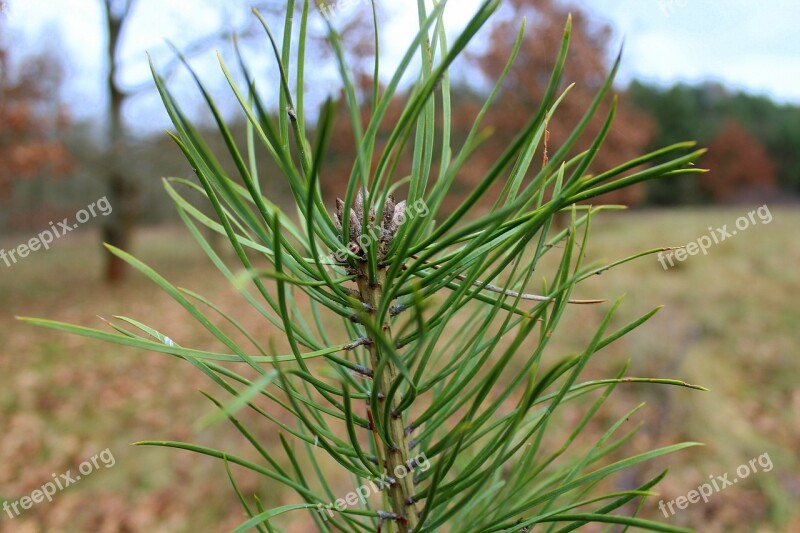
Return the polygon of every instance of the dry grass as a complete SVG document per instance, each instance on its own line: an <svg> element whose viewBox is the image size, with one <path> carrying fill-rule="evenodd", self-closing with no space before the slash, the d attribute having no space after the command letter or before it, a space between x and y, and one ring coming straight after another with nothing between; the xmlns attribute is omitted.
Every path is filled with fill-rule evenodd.
<svg viewBox="0 0 800 533"><path fill-rule="evenodd" d="M111 290L99 284L100 254L95 236L85 233L58 242L52 251L40 251L4 271L0 283L0 377L0 500L16 500L103 449L110 448L117 462L113 469L102 469L13 520L0 515L0 531L226 531L244 516L218 461L176 451L130 447L131 442L146 439L188 440L253 457L236 433L223 425L199 432L193 424L211 407L196 391L199 387L217 393L203 376L178 359L114 347L25 326L13 320L14 315L40 316L93 326L100 324L95 315L123 314L157 326L182 344L220 349L180 308L138 275L122 288ZM708 386L711 393L638 385L620 386L593 427L597 432L642 400L649 402L638 418L646 424L632 444L637 449L689 439L707 443L706 448L685 451L619 482L626 487L667 465L672 471L660 488L665 500L671 500L767 451L775 465L773 471L759 473L668 519L670 523L710 531L797 531L800 527L792 504L800 498L800 469L796 452L800 436L800 361L797 357L800 283L796 265L800 263L799 211L774 209L770 225L758 225L665 272L653 256L587 281L576 296L609 298L627 292L618 322L639 316L658 304L667 306L654 319L599 356L588 371L593 376L609 376L631 357L631 375L671 377ZM747 209L639 212L604 217L595 224L588 257L615 259L656 245L683 245L708 232L706 227L731 223ZM231 311L262 338L270 337L270 329L247 309L180 228L144 231L136 245L136 254L178 285L198 291ZM606 308L576 307L569 314L552 353L565 353L582 348ZM243 490L261 493L267 505L292 502L292 497L243 474ZM267 444L277 446L277 432L254 420ZM661 514L650 501L641 514L652 518ZM290 531L311 531L307 521L293 524ZM10 248L24 239L4 238L0 247Z"/></svg>

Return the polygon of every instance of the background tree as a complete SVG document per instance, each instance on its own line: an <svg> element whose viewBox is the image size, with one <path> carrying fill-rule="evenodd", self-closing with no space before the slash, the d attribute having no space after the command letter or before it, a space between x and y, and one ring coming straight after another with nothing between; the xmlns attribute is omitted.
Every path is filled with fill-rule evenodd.
<svg viewBox="0 0 800 533"><path fill-rule="evenodd" d="M470 173L462 177L469 184L490 165L495 154L499 154L508 145L524 123L525 118L538 107L544 93L549 73L554 66L554 52L560 44L560 24L572 12L573 19L570 61L566 66L562 90L570 83L576 84L560 105L554 120L548 123L550 152L557 149L581 118L609 70L608 62L611 27L594 22L577 6L551 0L512 0L507 3L506 15L491 27L488 50L474 58L474 63L486 79L497 79L513 49L518 21L524 16L527 20L526 34L532 36L524 40L516 62L512 67L499 95L492 117L493 135L489 142L491 149L481 151L486 160L469 168ZM603 153L599 155L590 169L593 173L610 168L641 153L652 137L653 125L647 116L621 103L617 110L614 126L606 139ZM631 187L602 200L614 203L636 204L644 199L644 187ZM601 110L576 147L576 153L586 149L601 127L606 108Z"/></svg>
<svg viewBox="0 0 800 533"><path fill-rule="evenodd" d="M709 154L704 160L704 164L711 172L702 176L699 181L701 188L710 195L713 200L719 202L728 202L756 197L762 197L767 193L774 191L776 168L763 146L738 123L733 120L726 123L709 145Z"/></svg>
<svg viewBox="0 0 800 533"><path fill-rule="evenodd" d="M134 0L103 0L104 18L107 33L106 54L107 69L105 79L105 85L108 97L108 149L107 153L108 185L108 199L114 209L105 222L103 229L103 241L123 249L129 248L137 211L136 186L120 163L121 157L124 150L125 126L122 115L124 103L128 95L119 83L118 76L119 64L118 60L122 34ZM112 283L121 280L124 275L124 263L112 254L106 253L105 280Z"/></svg>
<svg viewBox="0 0 800 533"><path fill-rule="evenodd" d="M734 121L743 129L737 136L740 141L745 131L752 141L763 146L764 155L770 159L777 185L785 194L796 195L800 192L800 151L796 150L800 142L800 106L777 103L766 97L739 93L732 93L719 84L711 83L694 86L679 84L666 89L634 81L626 92L627 100L643 112L652 117L657 126L650 148L672 143L687 138L687 133L694 132L693 138L704 144L711 143L713 148L715 139ZM653 203L667 205L693 203L709 199L701 187L703 181L685 177L648 183L648 199ZM716 158L712 149L707 157Z"/></svg>
<svg viewBox="0 0 800 533"><path fill-rule="evenodd" d="M131 152L131 136L123 116L124 108L130 99L146 90L153 91L154 87L150 82L134 87L126 87L120 79L121 65L121 51L127 26L130 22L136 0L101 0L104 16L105 31L107 36L105 55L106 68L104 82L108 100L107 126L108 136L106 151L107 196L114 210L106 219L103 229L103 241L122 249L130 249L133 230L140 217L140 197L141 185L137 180L135 170L129 168L131 158L125 158L125 154ZM188 57L207 51L214 45L229 40L231 35L240 35L244 38L252 34L257 25L250 20L246 28L231 28L228 23L234 11L245 7L244 2L234 2L230 4L220 5L218 15L219 28L181 48L181 52ZM114 283L123 279L125 272L125 264L112 254L107 254L104 277L107 282ZM166 70L166 76L179 64L178 58L174 56Z"/></svg>
<svg viewBox="0 0 800 533"><path fill-rule="evenodd" d="M61 81L61 68L54 58L43 54L29 57L16 68L12 64L9 47L0 41L0 201L8 200L15 182L45 175L56 177L64 176L70 170L71 158L60 138L68 123L68 114L59 102L58 93Z"/></svg>
<svg viewBox="0 0 800 533"><path fill-rule="evenodd" d="M591 23L578 7L549 0L514 0L506 3L505 8L489 26L485 50L474 49L468 58L458 62L458 71L453 73L451 137L456 144L465 138L486 94L487 80L498 79L513 49L519 21L526 15L528 27L522 48L493 105L492 112L485 122L485 131L491 134L479 151L461 171L451 193L444 201L444 208L456 208L525 124L525 119L539 107L562 37L562 25L572 11L573 16L571 62L566 67L562 90L572 82L576 85L560 106L555 119L548 126L551 151L557 149L581 118L609 71L608 58L610 27ZM617 110L615 124L606 141L603 153L598 156L589 171L610 168L639 154L652 138L654 124L645 114L631 106L622 105ZM363 97L362 116L365 120L370 114L372 78L370 58L374 52L370 10L360 10L344 34L348 36L348 49L358 77L357 81ZM331 142L331 159L326 166L330 174L321 180L328 197L346 184L351 168L345 163L354 159L352 125L346 114L338 113ZM644 186L635 186L614 193L602 201L637 204L645 198ZM590 125L574 152L584 151L600 128L605 107ZM397 175L406 175L411 167L410 147L397 158ZM402 113L402 96L397 96L387 112L388 124ZM386 137L379 135L377 141L378 147ZM537 158L542 162L541 150ZM340 108L346 104L340 100Z"/></svg>

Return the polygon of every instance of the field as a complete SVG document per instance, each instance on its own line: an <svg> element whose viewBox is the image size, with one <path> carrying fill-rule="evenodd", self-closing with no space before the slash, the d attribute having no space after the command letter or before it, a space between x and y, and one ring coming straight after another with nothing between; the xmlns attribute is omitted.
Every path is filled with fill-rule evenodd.
<svg viewBox="0 0 800 533"><path fill-rule="evenodd" d="M253 457L236 431L223 425L200 427L196 422L213 408L197 391L218 392L208 380L184 362L164 355L139 352L39 329L15 321L15 316L37 316L102 328L99 316L126 315L156 326L184 345L218 349L180 307L137 274L125 286L111 289L99 283L101 254L97 236L87 231L58 241L50 251L38 251L8 268L0 262L0 503L15 501L106 449L113 455L113 465L101 463L85 478L14 518L0 513L0 532L76 531L113 532L229 531L244 516L220 461L173 450L129 446L140 439L187 440ZM578 288L577 298L611 298L627 293L618 321L638 317L658 305L665 306L650 322L607 350L588 370L589 377L610 376L630 357L630 375L668 377L706 386L710 392L637 384L621 385L601 412L594 431L602 433L614 420L642 401L648 402L630 423L644 425L631 444L632 452L689 439L707 444L663 458L632 478L618 480L624 488L668 466L671 472L659 488L661 496L647 500L641 515L701 531L800 531L796 502L800 501L800 302L800 238L800 210L774 207L771 222L755 218L748 228L665 270L653 255L590 279ZM604 216L595 222L587 256L611 260L656 247L685 245L726 224L730 230L748 208L710 210L639 211ZM193 289L237 314L244 324L267 339L274 333L246 308L181 227L142 229L135 245L135 254L177 285ZM605 308L571 307L556 347L565 354L582 348ZM726 473L732 482L741 464L752 468L745 478L665 518L656 503L669 502ZM267 505L295 502L293 497L236 470L245 492L259 492ZM271 447L280 447L276 431L260 423L258 434ZM288 531L311 531L308 520L297 514ZM31 236L21 235L0 238L0 248L11 248ZM332 479L331 484L350 491L347 479Z"/></svg>

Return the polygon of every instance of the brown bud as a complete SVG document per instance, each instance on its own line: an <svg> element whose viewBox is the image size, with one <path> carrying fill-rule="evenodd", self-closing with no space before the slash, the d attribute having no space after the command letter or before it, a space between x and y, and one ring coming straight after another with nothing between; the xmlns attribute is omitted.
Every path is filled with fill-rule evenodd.
<svg viewBox="0 0 800 533"><path fill-rule="evenodd" d="M403 200L396 205L391 224L391 228L393 233L395 233L399 227L405 222L405 216L406 202L407 201Z"/></svg>
<svg viewBox="0 0 800 533"><path fill-rule="evenodd" d="M358 238L361 234L361 221L355 209L351 208L350 213L350 226L349 230L351 242L358 242Z"/></svg>
<svg viewBox="0 0 800 533"><path fill-rule="evenodd" d="M395 210L395 204L394 200L393 195L389 195L384 205L382 220L382 228L385 229L389 226L393 218Z"/></svg>

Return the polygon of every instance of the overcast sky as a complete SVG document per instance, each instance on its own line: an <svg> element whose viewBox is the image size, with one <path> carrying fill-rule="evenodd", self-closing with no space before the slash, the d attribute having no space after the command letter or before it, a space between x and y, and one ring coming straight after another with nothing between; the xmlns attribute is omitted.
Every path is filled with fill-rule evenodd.
<svg viewBox="0 0 800 533"><path fill-rule="evenodd" d="M667 83L678 81L718 80L733 87L766 94L782 101L800 104L800 2L796 0L771 0L764 2L749 0L586 0L580 3L596 15L606 19L615 27L618 40L625 37L625 52L622 74L624 78L638 77L652 82Z"/></svg>
<svg viewBox="0 0 800 533"><path fill-rule="evenodd" d="M800 14L797 0L771 0L765 3L746 0L584 0L574 2L615 29L615 48L625 39L625 53L619 79L623 84L634 78L664 84L685 81L717 80L731 87L768 95L782 102L800 104ZM101 20L100 0L7 0L5 38L29 47L56 46L62 58L70 63L65 95L76 116L83 118L98 115L104 106L101 78L104 37ZM145 49L158 54L166 37L180 45L213 30L222 13L230 13L231 0L191 1L194 11L189 16L181 6L189 5L186 0L136 0L135 10L123 52L126 67L123 73L127 84L146 83L149 76L144 55ZM386 3L394 13L385 30L383 47L389 57L399 58L416 22L415 1ZM478 0L450 0L450 25L455 31L473 12ZM145 96L127 114L165 118L156 98ZM367 0L339 0L352 9L367 5ZM204 69L216 68L213 50L206 53Z"/></svg>

